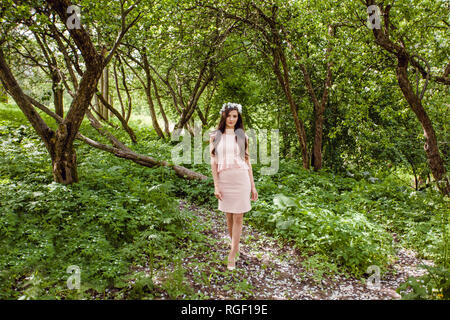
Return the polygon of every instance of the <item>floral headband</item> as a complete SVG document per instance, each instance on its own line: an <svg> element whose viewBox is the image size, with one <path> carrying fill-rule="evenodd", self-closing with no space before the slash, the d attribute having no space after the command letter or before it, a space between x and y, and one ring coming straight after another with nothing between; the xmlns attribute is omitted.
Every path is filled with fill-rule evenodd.
<svg viewBox="0 0 450 320"><path fill-rule="evenodd" d="M224 112L226 109L233 108L237 108L239 113L242 114L242 107L241 105L236 103L232 103L228 102L229 103L224 103L221 110L220 109L220 113L221 115L223 111Z"/></svg>

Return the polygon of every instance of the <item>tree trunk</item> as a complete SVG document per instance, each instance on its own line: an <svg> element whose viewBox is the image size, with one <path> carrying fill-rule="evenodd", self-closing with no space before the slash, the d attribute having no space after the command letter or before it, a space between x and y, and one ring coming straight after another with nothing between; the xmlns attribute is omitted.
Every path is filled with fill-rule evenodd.
<svg viewBox="0 0 450 320"><path fill-rule="evenodd" d="M315 114L315 122L314 127L315 129L313 147L313 161L312 165L313 165L315 172L322 168L323 161L322 152L323 130L324 117L325 105L324 103L320 103L316 109Z"/></svg>
<svg viewBox="0 0 450 320"><path fill-rule="evenodd" d="M307 142L306 133L303 122L298 116L297 110L297 106L293 98L289 82L289 78L287 65L284 53L281 46L273 51L274 59L273 69L276 75L279 82L282 87L288 101L294 121L295 126L299 140L302 153L302 160L304 169L309 169L309 158L307 146ZM279 66L279 61L281 60L283 68L283 73L282 75Z"/></svg>
<svg viewBox="0 0 450 320"><path fill-rule="evenodd" d="M122 98L120 91L119 82L118 77L116 63L117 65L117 59L116 59L113 65L113 69L114 81L117 94L120 106L121 106L122 117L125 118L126 118L126 113Z"/></svg>
<svg viewBox="0 0 450 320"><path fill-rule="evenodd" d="M61 80L59 76L57 77L59 78L54 78L52 88L54 101L55 113L60 116L64 118L63 101L63 94L64 90L60 87L61 85Z"/></svg>
<svg viewBox="0 0 450 320"><path fill-rule="evenodd" d="M107 101L109 101L109 70L108 66L106 66L103 71L103 85L102 92L103 98ZM107 107L102 102L102 113L103 117L107 120L109 120L109 112Z"/></svg>
<svg viewBox="0 0 450 320"><path fill-rule="evenodd" d="M123 128L128 134L133 143L137 143L137 139L135 134L131 127L130 128L127 122L118 111L114 109L112 105L102 97L101 93L98 90L97 93L98 97L102 103L110 112L116 116L121 123Z"/></svg>
<svg viewBox="0 0 450 320"><path fill-rule="evenodd" d="M45 122L40 116L38 112L34 109L30 101L26 97L23 91L17 81L14 77L5 59L3 51L0 46L0 78L3 85L5 85L5 88L14 100L23 113L31 124L37 133L41 138L46 148L49 152L53 149L50 141L54 136L54 132Z"/></svg>
<svg viewBox="0 0 450 320"><path fill-rule="evenodd" d="M78 181L77 166L76 157L76 153L75 148L71 147L69 148L65 148L64 151L53 153L51 155L52 163L53 177L54 181L63 184L70 184Z"/></svg>
<svg viewBox="0 0 450 320"><path fill-rule="evenodd" d="M97 111L101 116L103 119L103 105L99 98L95 95L96 99L95 102L96 100ZM104 80L104 74L102 71L99 81L101 91L101 95L103 96Z"/></svg>
<svg viewBox="0 0 450 320"><path fill-rule="evenodd" d="M294 47L289 40L286 40L287 44L294 53L294 57L299 63L300 68L304 76L306 87L313 103L314 111L314 137L311 156L311 164L314 168L315 172L322 168L323 160L322 144L323 138L323 128L325 107L328 101L328 95L332 80L332 68L333 64L332 61L328 61L326 69L327 73L324 82L324 87L322 97L319 101L315 93L310 76L304 64L303 64ZM330 24L328 27L328 33L330 37L334 37L335 33L335 30L340 24ZM328 59L332 50L330 42L329 43L326 52L325 58Z"/></svg>
<svg viewBox="0 0 450 320"><path fill-rule="evenodd" d="M165 131L168 137L170 137L171 133L170 132L169 122L165 112L162 105L159 93L157 88L156 81L152 78L153 87L155 92L155 96L157 100L159 107L160 112L162 117L163 117Z"/></svg>
<svg viewBox="0 0 450 320"><path fill-rule="evenodd" d="M128 124L131 115L132 105L132 99L127 85L125 72L124 67L121 60L119 55L117 55L117 59L119 63L122 78L122 82L125 92L127 96L127 108L126 114L124 109L122 106L123 112L123 116ZM119 91L117 91L119 97Z"/></svg>
<svg viewBox="0 0 450 320"><path fill-rule="evenodd" d="M423 95L415 92L408 78L407 68L411 57L408 53L404 43L399 44L392 41L389 36L390 25L389 14L391 6L389 5L384 8L379 8L383 15L385 24L384 29L372 28L376 43L387 51L395 55L398 63L396 70L396 74L399 86L405 98L421 124L423 129L426 142L424 148L430 169L437 183L439 190L445 195L450 194L450 184L446 174L444 163L440 155L435 132L432 123L421 102ZM375 0L366 0L366 7L375 5ZM446 70L444 77L448 74Z"/></svg>
<svg viewBox="0 0 450 320"><path fill-rule="evenodd" d="M424 148L431 171L438 185L438 187L444 194L448 194L450 191L450 187L449 182L446 177L446 172L443 161L440 155L435 132L432 123L421 102L421 101L415 93L410 83L407 75L408 57L404 55L398 55L397 77L399 85L403 94L420 123L423 129L426 142L425 141Z"/></svg>
<svg viewBox="0 0 450 320"><path fill-rule="evenodd" d="M157 117L154 106L153 99L151 94L151 90L152 84L150 70L148 61L147 56L144 51L143 58L144 65L144 69L146 76L146 83L144 86L150 113L152 120L153 127L155 130L158 136L164 139L165 137L163 132L159 125Z"/></svg>

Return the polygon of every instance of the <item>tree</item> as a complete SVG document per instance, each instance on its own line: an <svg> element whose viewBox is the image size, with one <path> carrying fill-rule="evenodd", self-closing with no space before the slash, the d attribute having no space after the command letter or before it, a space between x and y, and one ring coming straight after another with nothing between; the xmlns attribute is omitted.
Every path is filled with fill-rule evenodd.
<svg viewBox="0 0 450 320"><path fill-rule="evenodd" d="M285 40L281 29L283 23L278 17L281 11L279 7L282 3L278 1L261 6L261 7L250 1L238 5L230 6L238 9L236 13L222 9L220 3L217 7L209 4L201 4L205 7L218 12L225 17L244 23L254 29L261 37L259 40L262 46L259 50L271 64L274 73L279 83L282 88L289 105L294 122L296 131L302 154L302 159L303 167L309 169L309 158L306 133L305 126L302 120L298 115L298 106L291 87L291 78L289 74L289 67L283 42ZM264 10L270 11L268 14Z"/></svg>
<svg viewBox="0 0 450 320"><path fill-rule="evenodd" d="M112 47L109 51L104 47L100 53L94 46L88 33L81 24L78 28L69 28L69 32L82 56L86 67L78 87L66 116L55 131L50 128L34 109L32 104L19 85L12 72L5 58L4 50L0 48L0 77L7 90L43 141L50 155L52 162L53 176L55 181L65 184L73 183L78 181L76 161L76 153L73 147L73 142L77 135L79 128L96 90L98 81L104 68L110 61L127 30L138 20L139 15L130 23L126 25L126 17L136 6L132 5L126 10L122 10L121 18L122 22L122 28ZM39 15L41 11L49 10L57 14L64 25L69 20L68 7L72 4L66 0L53 0L48 2L48 7L35 7L35 15ZM14 24L10 25L11 29L15 27L21 22L25 25L29 25L31 16L24 16L22 21L16 20ZM20 6L10 3L12 8L2 8L2 10L24 10ZM0 42L2 46L7 40L7 34L2 34ZM28 12L32 11L30 5Z"/></svg>
<svg viewBox="0 0 450 320"><path fill-rule="evenodd" d="M374 10L379 7L384 23L383 28L373 27L372 30L376 44L395 56L397 60L396 74L399 86L410 107L415 114L423 129L426 141L424 148L429 164L432 173L437 183L438 188L445 194L450 193L450 184L446 175L446 171L443 160L440 155L436 134L429 116L422 103L422 100L430 78L447 85L450 83L447 77L450 69L450 62L446 67L441 77L431 75L430 66L426 59L416 54L411 52L401 34L398 41L393 40L392 29L396 28L390 19L390 13L392 6L379 3L377 8L374 0L366 0L365 3L368 9L369 19L373 19ZM408 77L408 66L410 63L415 67L420 70L422 75L426 80L421 91L419 93L419 85L417 81L416 92ZM420 61L424 62L427 66L427 70L421 65Z"/></svg>

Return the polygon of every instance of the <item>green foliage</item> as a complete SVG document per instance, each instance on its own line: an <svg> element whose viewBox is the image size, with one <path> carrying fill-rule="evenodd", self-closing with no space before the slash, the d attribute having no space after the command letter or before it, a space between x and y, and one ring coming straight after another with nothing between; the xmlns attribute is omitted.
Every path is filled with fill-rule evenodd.
<svg viewBox="0 0 450 320"><path fill-rule="evenodd" d="M171 260L174 253L186 246L203 242L203 236L200 232L200 227L192 213L178 208L178 201L174 198L172 181L164 178L165 172L149 170L107 154L80 146L77 150L80 183L65 186L52 181L51 170L47 152L29 126L17 126L6 119L0 122L0 138L2 143L0 153L0 211L0 298L40 299L50 296L58 298L76 298L89 293L105 294L105 290L121 290L124 296L131 287L130 296L141 297L153 289L155 294L164 289L151 287L145 278L137 279L135 285L130 287L131 279L124 280L130 271L130 266L136 264L144 265L151 258L152 268L159 269L163 261ZM77 265L81 270L81 287L78 293L67 289L66 281L70 275L65 271L69 265Z"/></svg>
<svg viewBox="0 0 450 320"><path fill-rule="evenodd" d="M305 273L299 275L306 276L307 273L312 273L312 278L316 283L317 285L322 286L322 281L325 275L332 274L337 274L341 273L338 268L336 264L332 263L326 255L322 254L314 254L310 256L306 253L302 254L307 258L302 261L302 265L305 269Z"/></svg>
<svg viewBox="0 0 450 320"><path fill-rule="evenodd" d="M393 176L376 178L369 172L350 174L354 177L345 177L333 174L325 170L319 173L314 173L301 169L295 169L295 165L283 160L280 166L280 172L273 176L264 176L259 179L257 186L260 200L255 204L247 216L252 223L288 240L293 240L298 248L303 252L318 255L305 261L305 265L316 265L329 263L337 265L341 271L345 271L361 277L370 265L378 265L383 272L393 260L395 245L392 234L397 232L401 245L416 249L421 256L432 259L438 263L448 260L448 249L442 250L448 243L448 238L444 237L441 230L449 227L448 218L442 216L448 206L447 199L430 190L414 191L401 185L401 181Z"/></svg>
<svg viewBox="0 0 450 320"><path fill-rule="evenodd" d="M274 203L258 210L253 215L264 221L273 229L274 233L295 240L296 246L304 250L316 251L328 256L332 262L342 266L349 271L357 275L364 274L368 266L373 265L386 266L389 262L393 255L390 236L378 225L370 221L361 213L350 210L336 213L328 209L314 206L302 205L302 197L288 197L278 193L274 198Z"/></svg>
<svg viewBox="0 0 450 320"><path fill-rule="evenodd" d="M193 290L187 280L185 276L186 271L181 265L181 263L178 259L175 263L175 269L169 274L168 278L163 281L162 287L167 294L169 295L169 299L177 299L186 297L186 295L190 296L193 295Z"/></svg>
<svg viewBox="0 0 450 320"><path fill-rule="evenodd" d="M153 298L153 294L155 289L155 286L151 277L150 277L146 274L139 274L135 276L136 279L131 290L129 291L128 296L131 299L136 300L140 299L139 300L147 298Z"/></svg>
<svg viewBox="0 0 450 320"><path fill-rule="evenodd" d="M420 266L428 271L426 275L419 277L408 277L407 281L401 284L396 291L402 295L402 299L408 300L429 299L450 300L450 269L443 267L435 267L424 265Z"/></svg>
<svg viewBox="0 0 450 320"><path fill-rule="evenodd" d="M427 222L419 224L419 232L414 232L414 239L416 246L429 249L434 260L435 266L424 265L420 266L427 271L426 274L420 277L409 277L406 282L401 285L396 291L402 294L402 299L441 299L450 300L450 241L449 237L450 233L450 213L448 209L448 198L446 198L447 203L444 203L445 207L440 210L432 219L438 228L433 228L434 224Z"/></svg>

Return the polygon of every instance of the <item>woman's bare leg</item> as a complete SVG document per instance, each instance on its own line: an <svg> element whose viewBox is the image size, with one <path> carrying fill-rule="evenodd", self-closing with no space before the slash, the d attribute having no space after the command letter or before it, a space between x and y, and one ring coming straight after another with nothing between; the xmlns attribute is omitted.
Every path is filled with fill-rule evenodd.
<svg viewBox="0 0 450 320"><path fill-rule="evenodd" d="M231 213L226 213L227 222L228 230L230 238L230 242L231 244L232 236L233 220L233 214Z"/></svg>
<svg viewBox="0 0 450 320"><path fill-rule="evenodd" d="M243 217L243 213L239 214L234 214L233 217L232 237L232 241L231 250L228 258L229 266L234 266L235 257L236 255L239 251L239 244L242 231Z"/></svg>

